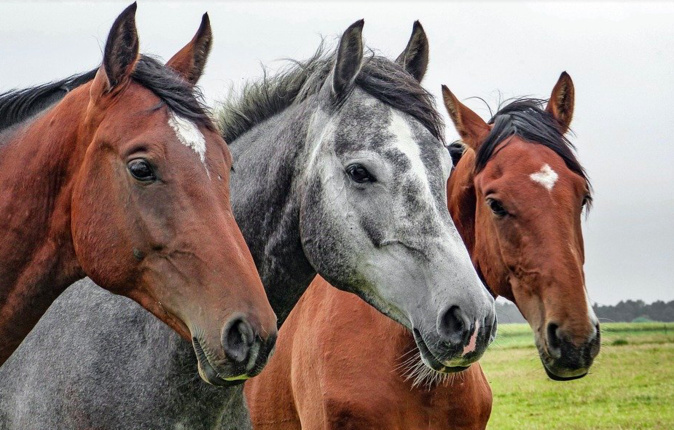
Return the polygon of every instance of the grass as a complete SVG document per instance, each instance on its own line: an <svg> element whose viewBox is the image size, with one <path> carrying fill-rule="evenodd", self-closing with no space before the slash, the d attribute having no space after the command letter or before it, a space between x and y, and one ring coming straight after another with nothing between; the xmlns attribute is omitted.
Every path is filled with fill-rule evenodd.
<svg viewBox="0 0 674 430"><path fill-rule="evenodd" d="M674 429L674 323L603 323L602 328L602 350L588 376L579 380L566 382L554 382L547 378L537 355L531 331L526 324L500 325L498 338L481 361L494 395L494 405L488 429Z"/></svg>

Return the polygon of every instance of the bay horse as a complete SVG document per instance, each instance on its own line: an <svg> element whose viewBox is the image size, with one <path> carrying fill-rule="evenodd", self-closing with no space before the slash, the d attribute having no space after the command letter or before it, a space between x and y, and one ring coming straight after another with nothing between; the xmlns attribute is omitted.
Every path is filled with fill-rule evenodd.
<svg viewBox="0 0 674 430"><path fill-rule="evenodd" d="M275 341L276 318L266 297L252 258L232 214L229 195L231 155L195 94L194 84L202 71L213 37L206 16L197 36L165 66L150 57L139 55L134 3L122 12L112 26L105 47L102 65L96 70L61 82L0 94L1 130L0 140L0 365L6 361L57 297L71 284L87 275L109 291L131 298L192 343L197 353L199 373L208 383L225 384L260 372Z"/></svg>
<svg viewBox="0 0 674 430"><path fill-rule="evenodd" d="M583 244L580 226L582 209L590 200L590 185L565 136L573 114L574 90L570 76L563 72L544 111L539 100L517 100L502 108L487 124L443 86L444 100L453 123L467 146L451 147L458 162L448 182L448 207L479 271L494 295L505 296L517 304L534 329L544 367L553 380L567 380L585 376L599 349L599 326L588 301L583 278ZM244 387L255 429L376 429L485 429L491 412L492 392L478 362L462 373L450 376L423 367L411 333L404 327L376 313L359 298L331 287L323 278L317 277L289 316L279 334L276 353L262 373Z"/></svg>
<svg viewBox="0 0 674 430"><path fill-rule="evenodd" d="M463 369L481 356L496 330L493 300L479 279L446 209L446 183L452 163L443 141L443 124L430 96L413 76L423 75L427 64L428 49L414 37L396 62L373 54L365 55L362 39L363 20L345 30L334 53L320 50L310 60L293 64L280 75L249 84L241 96L226 103L219 115L219 125L234 157L231 187L233 212L252 254L280 324L318 272L338 288L354 292L413 332L428 365L447 372ZM250 428L241 386L223 389L200 383L187 371L196 359L188 344L119 297L79 285L64 294L39 325L65 334L57 343L39 333L29 337L15 355L16 360L0 368L0 424L5 413L6 428L55 428L85 427L108 428ZM82 350L76 362L69 360L73 349ZM114 325L104 323L114 315L121 321ZM85 330L92 326L100 327L104 332ZM39 369L49 365L49 376ZM77 318L62 317L76 311ZM128 333L141 333L131 340Z"/></svg>

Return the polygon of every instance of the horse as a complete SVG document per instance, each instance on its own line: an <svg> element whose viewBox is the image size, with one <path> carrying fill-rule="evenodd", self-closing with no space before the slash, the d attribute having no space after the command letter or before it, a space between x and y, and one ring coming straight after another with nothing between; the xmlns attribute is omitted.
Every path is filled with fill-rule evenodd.
<svg viewBox="0 0 674 430"><path fill-rule="evenodd" d="M260 372L276 339L276 318L266 297L252 258L232 214L228 190L231 155L194 91L193 83L201 73L212 39L208 25L165 67L150 57L139 55L134 3L123 11L114 22L106 42L102 64L97 70L54 84L6 93L0 96L3 128L0 144L0 365L6 361L56 298L73 282L88 276L109 291L132 298L195 346L200 372L205 381L223 385ZM48 107L44 106L75 84L80 84Z"/></svg>
<svg viewBox="0 0 674 430"><path fill-rule="evenodd" d="M448 183L448 207L477 267L493 293L515 301L536 332L550 337L537 337L544 367L553 380L572 379L585 376L599 348L599 326L588 302L582 275L583 242L580 228L582 207L590 202L590 183L564 137L572 117L574 94L572 79L564 72L555 87L545 111L538 100L517 100L502 108L487 125L444 86L443 96L449 115L468 148L462 144L450 146L457 163ZM275 354L264 371L244 387L255 429L314 429L347 428L370 429L485 429L490 416L493 394L478 362L462 373L449 377L423 366L409 329L379 315L354 295L333 288L323 279L317 276L281 328ZM541 327L539 313L546 316L545 325ZM507 269L509 275L493 275ZM305 339L323 339L319 342L309 342Z"/></svg>
<svg viewBox="0 0 674 430"><path fill-rule="evenodd" d="M334 53L319 49L311 59L294 64L280 74L248 85L241 96L226 103L217 120L234 158L231 186L233 210L260 274L272 307L281 323L317 273L338 287L358 294L376 308L412 330L428 364L443 372L459 371L480 358L496 329L493 299L481 283L446 209L446 183L452 163L444 144L442 122L431 97L412 76L424 75L428 49L414 37L396 62L373 54L365 55L362 39L363 20L345 30ZM222 388L206 386L185 371L196 360L188 344L121 298L106 294L103 290L77 285L56 303L40 324L45 330L27 339L15 355L16 360L0 368L0 416L14 414L17 403L32 413L8 419L5 428L33 427L161 428L165 427L247 429L249 423L241 386ZM56 343L39 335L49 330L67 334ZM68 360L73 349L85 351L75 363ZM113 315L124 316L117 325L102 324ZM52 371L46 376L37 369L48 364ZM104 334L83 329L99 325ZM62 317L76 311L79 318Z"/></svg>
<svg viewBox="0 0 674 430"><path fill-rule="evenodd" d="M571 77L563 71L554 87L544 110L542 101L533 99L515 100L499 111L488 124L459 102L447 88L443 88L443 98L457 130L468 147L455 171L464 173L449 179L450 211L455 212L454 219L464 238L476 269L494 294L514 302L533 330L540 359L548 376L554 381L566 381L585 377L600 349L601 339L599 322L593 310L586 287L583 267L585 259L580 216L592 206L592 191L588 176L573 151L574 145L565 137L573 117L575 90ZM467 198L463 194L475 196L475 211L462 211L459 207ZM508 158L518 161L507 169ZM533 154L529 149L532 141L537 151ZM475 167L459 169L462 164Z"/></svg>

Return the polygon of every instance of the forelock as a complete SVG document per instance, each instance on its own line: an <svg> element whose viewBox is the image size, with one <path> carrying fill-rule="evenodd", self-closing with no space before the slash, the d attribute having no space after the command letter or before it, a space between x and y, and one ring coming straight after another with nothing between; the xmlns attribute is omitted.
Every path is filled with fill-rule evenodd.
<svg viewBox="0 0 674 430"><path fill-rule="evenodd" d="M335 54L331 52L326 54L322 43L315 54L307 61L291 61L290 66L271 78L265 72L262 80L246 84L237 98L231 98L224 103L219 113L219 127L226 141L231 142L252 128L294 104L298 104L319 93L330 76L333 68ZM381 102L406 114L418 121L439 141L444 142L444 124L442 118L436 109L433 96L397 63L371 52L364 60L360 71L355 81L355 85Z"/></svg>
<svg viewBox="0 0 674 430"><path fill-rule="evenodd" d="M591 185L585 170L578 160L575 154L575 147L561 132L558 124L551 114L544 110L545 100L526 98L514 100L498 111L488 123L493 124L492 129L485 140L480 146L476 155L475 168L476 174L485 168L499 144L512 136L517 136L528 142L545 146L552 150L563 159L568 168L583 178L591 190Z"/></svg>

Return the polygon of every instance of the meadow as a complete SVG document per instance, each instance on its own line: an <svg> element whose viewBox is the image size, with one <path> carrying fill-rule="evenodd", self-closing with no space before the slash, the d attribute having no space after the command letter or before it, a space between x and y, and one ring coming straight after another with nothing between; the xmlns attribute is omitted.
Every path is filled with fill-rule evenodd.
<svg viewBox="0 0 674 430"><path fill-rule="evenodd" d="M494 405L488 429L674 429L674 323L602 323L602 348L589 375L579 380L564 382L555 382L547 378L538 357L530 327L525 324L500 324L498 337L481 361L494 395Z"/></svg>

